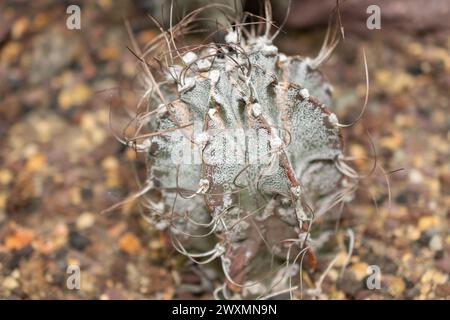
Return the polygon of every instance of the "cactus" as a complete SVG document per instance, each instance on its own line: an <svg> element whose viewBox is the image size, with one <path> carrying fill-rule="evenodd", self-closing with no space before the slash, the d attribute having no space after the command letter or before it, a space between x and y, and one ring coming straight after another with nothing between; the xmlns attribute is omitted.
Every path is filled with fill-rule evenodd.
<svg viewBox="0 0 450 320"><path fill-rule="evenodd" d="M148 82L144 109L137 119L139 131L131 141L137 150L147 153L148 180L139 195L148 211L146 219L159 229L168 231L177 251L199 264L206 264L216 259L220 261L225 283L215 293L227 297L269 297L278 288L285 288L289 279L305 256L314 261L314 241L311 237L312 223L338 203L350 200L357 184L358 177L355 171L344 162L342 137L337 116L328 109L332 101L331 86L318 69L336 45L336 35L328 33L323 48L316 58L283 55L273 43L278 31L271 33L270 8L266 1L266 13L261 34L241 23L227 26L223 43L213 43L194 46L177 47L173 38L195 18L200 11L195 11L158 38L158 45L167 44L167 50L158 60L161 68L158 79L147 64L143 64ZM141 133L143 127L149 129L149 133ZM145 56L138 50L141 61Z"/></svg>

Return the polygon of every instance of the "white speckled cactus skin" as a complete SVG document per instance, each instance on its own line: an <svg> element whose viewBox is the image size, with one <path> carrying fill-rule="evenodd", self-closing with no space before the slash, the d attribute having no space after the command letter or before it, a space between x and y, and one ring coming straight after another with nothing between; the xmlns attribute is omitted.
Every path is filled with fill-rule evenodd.
<svg viewBox="0 0 450 320"><path fill-rule="evenodd" d="M146 206L149 210L148 218L158 229L170 231L175 249L201 265L218 258L221 262L225 281L220 289L225 296L255 297L273 292L274 279L286 280L293 264L298 264L300 254L312 254L312 246L309 234L313 221L338 203L349 200L356 187L357 175L343 160L343 143L337 118L328 108L331 104L331 87L318 69L324 57L320 55L314 59L283 55L272 42L269 24L264 34L252 36L241 27L229 27L223 43L203 45L191 50L177 48L172 61L162 68L164 77L157 85L157 90L149 90L147 111L148 127L151 131L138 145L141 150L147 152L148 180L144 189Z"/></svg>

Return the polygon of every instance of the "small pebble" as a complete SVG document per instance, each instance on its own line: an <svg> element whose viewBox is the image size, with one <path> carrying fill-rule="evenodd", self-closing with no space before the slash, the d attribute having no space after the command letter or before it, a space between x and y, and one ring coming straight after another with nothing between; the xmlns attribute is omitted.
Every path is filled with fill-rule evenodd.
<svg viewBox="0 0 450 320"><path fill-rule="evenodd" d="M418 170L412 169L409 175L410 182L415 184L419 184L423 182L423 176Z"/></svg>
<svg viewBox="0 0 450 320"><path fill-rule="evenodd" d="M95 222L95 217L92 213L88 212L83 212L79 217L76 222L76 225L78 229L83 230L88 228L92 226Z"/></svg>
<svg viewBox="0 0 450 320"><path fill-rule="evenodd" d="M13 277L11 276L9 276L5 278L2 284L2 285L5 289L12 290L16 289L19 285L18 281Z"/></svg>
<svg viewBox="0 0 450 320"><path fill-rule="evenodd" d="M119 240L118 244L120 249L125 252L131 255L138 253L142 248L140 241L133 233L127 232L129 233L124 234Z"/></svg>
<svg viewBox="0 0 450 320"><path fill-rule="evenodd" d="M443 241L441 236L439 235L434 235L431 239L429 243L429 245L430 249L436 252L437 251L439 251L443 249Z"/></svg>
<svg viewBox="0 0 450 320"><path fill-rule="evenodd" d="M90 240L84 235L75 230L71 230L69 234L69 245L75 249L82 251L90 244Z"/></svg>

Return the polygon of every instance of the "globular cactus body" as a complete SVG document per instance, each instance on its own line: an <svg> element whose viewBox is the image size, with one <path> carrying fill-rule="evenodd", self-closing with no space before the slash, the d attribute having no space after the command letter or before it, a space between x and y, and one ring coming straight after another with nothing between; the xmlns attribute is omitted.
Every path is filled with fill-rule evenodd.
<svg viewBox="0 0 450 320"><path fill-rule="evenodd" d="M169 229L176 249L200 264L220 258L226 281L225 287L244 296L251 290L243 290L262 283L266 285L266 293L270 292L277 264L286 267L310 246L309 233L313 221L337 203L346 200L356 184L353 172L343 161L343 144L337 117L327 109L331 102L331 87L318 69L318 59L290 57L278 52L267 32L260 36L245 35L240 27L229 28L224 43L204 45L195 50L177 50L178 62L169 65L164 69L165 79L157 85L159 94L150 94L148 112L152 114L148 125L152 132L141 144L148 154L148 184L146 202L150 212L148 217L159 229Z"/></svg>

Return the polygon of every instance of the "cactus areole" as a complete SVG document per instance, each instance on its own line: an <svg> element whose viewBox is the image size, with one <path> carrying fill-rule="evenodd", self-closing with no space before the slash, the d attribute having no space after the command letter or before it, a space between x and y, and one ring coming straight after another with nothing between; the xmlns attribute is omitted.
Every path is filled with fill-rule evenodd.
<svg viewBox="0 0 450 320"><path fill-rule="evenodd" d="M342 138L337 116L328 109L331 103L331 87L318 68L324 57L320 55L314 59L297 56L289 57L280 52L273 42L269 24L261 36L235 25L228 28L223 43L211 43L198 46L174 48L169 38L170 56L162 67L161 79L151 78L146 97L148 105L141 118L150 132L136 139L138 150L147 153L148 179L141 195L148 212L147 219L158 229L168 231L177 251L199 264L205 264L218 259L222 268L224 283L219 289L229 296L256 297L273 292L275 278L280 284L291 276L294 265L298 265L304 256L312 254L313 243L310 233L313 222L337 204L350 199L356 185L357 175L344 161Z"/></svg>

